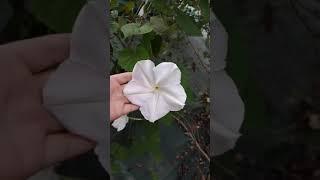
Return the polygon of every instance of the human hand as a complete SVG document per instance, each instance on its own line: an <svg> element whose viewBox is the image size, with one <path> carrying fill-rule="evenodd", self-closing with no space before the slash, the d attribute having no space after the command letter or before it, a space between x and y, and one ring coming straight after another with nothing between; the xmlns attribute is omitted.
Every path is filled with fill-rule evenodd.
<svg viewBox="0 0 320 180"><path fill-rule="evenodd" d="M123 91L125 84L131 80L132 78L132 73L128 72L127 73L123 73L110 76L110 120L113 121L118 118L131 112L139 109L139 107L130 103L128 99L123 95Z"/></svg>
<svg viewBox="0 0 320 180"><path fill-rule="evenodd" d="M68 57L69 49L69 35L54 35L11 43L6 45L0 46L0 143L0 179L8 179L13 180L24 179L32 175L39 170L53 164L70 158L88 151L94 147L94 143L79 136L68 133L64 129L52 115L46 110L42 104L42 91L50 74L50 68L59 64Z"/></svg>

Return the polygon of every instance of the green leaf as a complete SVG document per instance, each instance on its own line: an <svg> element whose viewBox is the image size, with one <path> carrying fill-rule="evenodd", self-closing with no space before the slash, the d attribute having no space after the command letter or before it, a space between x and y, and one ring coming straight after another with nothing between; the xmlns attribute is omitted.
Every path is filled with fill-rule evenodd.
<svg viewBox="0 0 320 180"><path fill-rule="evenodd" d="M181 29L183 31L188 35L193 36L201 36L201 32L200 28L198 28L193 18L185 14L178 10L177 13L176 21L178 25Z"/></svg>
<svg viewBox="0 0 320 180"><path fill-rule="evenodd" d="M168 126L172 125L173 121L174 121L170 113L166 115L160 119L159 120L160 123L166 126Z"/></svg>
<svg viewBox="0 0 320 180"><path fill-rule="evenodd" d="M150 18L150 24L155 32L159 34L161 34L168 30L169 28L165 21L164 22L163 18L156 16L154 16Z"/></svg>
<svg viewBox="0 0 320 180"><path fill-rule="evenodd" d="M118 7L118 4L119 6L118 0L110 0L110 9L113 9Z"/></svg>
<svg viewBox="0 0 320 180"><path fill-rule="evenodd" d="M194 93L191 88L189 81L189 75L190 77L189 70L184 66L179 66L179 67L181 71L181 84L184 88L186 92L187 96L187 100L186 101L187 103L191 103L196 97Z"/></svg>
<svg viewBox="0 0 320 180"><path fill-rule="evenodd" d="M141 60L148 59L149 57L148 51L143 47L141 46L139 46L135 49L125 48L119 52L119 56L118 63L124 70L128 71L132 71L134 66L137 62Z"/></svg>
<svg viewBox="0 0 320 180"><path fill-rule="evenodd" d="M130 155L130 153L128 149L121 145L117 143L112 143L112 147L111 151L112 150L111 154L115 155L117 158L117 160L123 160L129 157Z"/></svg>
<svg viewBox="0 0 320 180"><path fill-rule="evenodd" d="M52 0L48 1L38 0L31 0L31 8L30 10L33 15L45 24L51 29L55 31L60 33L63 32L71 32L72 30L73 25L79 12L86 2L86 0L67 0L69 1L61 0Z"/></svg>
<svg viewBox="0 0 320 180"><path fill-rule="evenodd" d="M142 35L150 32L154 29L149 25L151 24L145 24L141 26L141 24L139 23L131 23L127 24L121 27L121 31L123 32L125 38L135 35Z"/></svg>
<svg viewBox="0 0 320 180"><path fill-rule="evenodd" d="M174 11L172 7L173 7L172 4L169 4L168 1L160 0L152 0L152 3L151 4L154 9L159 13L161 14L170 16L173 15Z"/></svg>
<svg viewBox="0 0 320 180"><path fill-rule="evenodd" d="M124 7L124 10L127 14L128 13L132 12L135 6L135 3L132 1L130 1L126 3Z"/></svg>
<svg viewBox="0 0 320 180"><path fill-rule="evenodd" d="M156 35L154 39L151 40L152 53L154 57L157 57L159 54L161 50L162 44L162 37L158 35Z"/></svg>
<svg viewBox="0 0 320 180"><path fill-rule="evenodd" d="M159 125L158 123L154 124L152 124L148 122L139 122L138 126L139 125L142 129L143 127L143 134L140 134L140 136L136 136L134 140L130 150L131 154L136 156L140 156L146 153L151 153L155 160L160 161L162 158L162 154L160 150L160 136Z"/></svg>
<svg viewBox="0 0 320 180"><path fill-rule="evenodd" d="M144 34L143 37L141 44L148 52L150 57L152 57L153 56L152 47L151 41L155 38L155 33L153 32L149 32L151 33Z"/></svg>
<svg viewBox="0 0 320 180"><path fill-rule="evenodd" d="M118 23L114 21L112 22L111 23L111 32L113 33L117 32L120 28L120 27L119 23Z"/></svg>
<svg viewBox="0 0 320 180"><path fill-rule="evenodd" d="M157 33L154 32L149 32L151 33L144 34L143 37L141 44L148 52L150 57L157 57L159 54L161 50L162 46L162 41L163 41L161 36L155 34Z"/></svg>
<svg viewBox="0 0 320 180"><path fill-rule="evenodd" d="M205 21L209 21L210 13L209 4L209 0L200 0L200 5L202 16L204 17Z"/></svg>

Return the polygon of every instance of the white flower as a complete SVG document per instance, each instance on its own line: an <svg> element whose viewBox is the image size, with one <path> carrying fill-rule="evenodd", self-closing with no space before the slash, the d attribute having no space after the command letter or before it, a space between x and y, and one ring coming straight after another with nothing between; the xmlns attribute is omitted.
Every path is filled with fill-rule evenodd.
<svg viewBox="0 0 320 180"><path fill-rule="evenodd" d="M113 121L112 126L117 129L118 132L124 129L129 120L128 116L127 115L123 115L125 116L122 116L119 118Z"/></svg>
<svg viewBox="0 0 320 180"><path fill-rule="evenodd" d="M143 15L144 17L145 11L144 10L149 0L146 0L143 4L138 13L138 16L142 17Z"/></svg>
<svg viewBox="0 0 320 180"><path fill-rule="evenodd" d="M178 111L183 109L187 97L184 89L181 84L181 72L177 66L177 65L171 62L163 62L156 66L151 60L143 60L136 63L133 70L132 76L132 80L125 86L124 91L124 95L128 98L130 102L136 105L140 106L140 110L145 119L151 122L155 122L157 120L161 118L171 111Z"/></svg>
<svg viewBox="0 0 320 180"><path fill-rule="evenodd" d="M105 0L90 0L83 8L79 14L73 28L73 31L71 36L70 57L60 65L56 71L51 75L43 91L43 96L44 104L55 116L66 129L71 132L97 142L95 149L97 155L100 162L105 169L110 172L109 145L109 123L106 117L106 94L107 90L106 67L106 58L107 54L106 49L107 36L105 28L107 22L105 17L107 10Z"/></svg>
<svg viewBox="0 0 320 180"><path fill-rule="evenodd" d="M144 14L144 10L145 6L144 4L140 10L139 10L138 14L141 18Z"/></svg>
<svg viewBox="0 0 320 180"><path fill-rule="evenodd" d="M235 146L237 140L240 136L239 131L244 118L244 105L239 94L236 86L232 79L228 76L224 69L226 65L225 58L226 60L228 45L228 35L221 23L219 21L211 11L212 15L211 24L210 28L211 28L210 32L213 37L211 41L212 52L213 66L213 77L211 81L213 89L213 97L211 105L213 110L212 113L213 120L210 124L210 128L211 132L210 137L210 155L219 155L231 149Z"/></svg>

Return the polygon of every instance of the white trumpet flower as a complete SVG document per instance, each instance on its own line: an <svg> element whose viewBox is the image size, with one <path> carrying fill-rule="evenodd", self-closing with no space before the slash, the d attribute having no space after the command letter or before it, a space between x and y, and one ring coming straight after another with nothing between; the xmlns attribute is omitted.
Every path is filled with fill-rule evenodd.
<svg viewBox="0 0 320 180"><path fill-rule="evenodd" d="M178 111L184 108L187 96L185 91L181 84L181 72L176 64L171 62L163 62L156 66L151 60L143 60L136 63L132 73L132 79L125 87L123 91L124 95L128 98L130 102L136 105L140 106L140 110L145 119L153 123L164 116L171 111ZM119 131L123 129L128 121L128 116L122 116L113 122L112 126Z"/></svg>
<svg viewBox="0 0 320 180"><path fill-rule="evenodd" d="M138 13L138 17L139 16L141 17L144 16L145 12L145 8L149 0L146 0L143 4Z"/></svg>
<svg viewBox="0 0 320 180"><path fill-rule="evenodd" d="M130 102L136 105L140 106L140 110L145 119L151 122L155 122L157 120L161 118L171 111L177 111L181 110L185 106L185 102L187 97L184 89L181 84L181 72L176 64L169 62L163 62L156 66L151 60L144 60L137 62L133 70L132 76L132 80L125 86L124 91L124 95L128 98Z"/></svg>
<svg viewBox="0 0 320 180"><path fill-rule="evenodd" d="M110 172L109 145L109 122L106 117L106 99L107 93L106 67L106 60L107 54L106 50L107 34L105 30L106 21L105 14L107 11L106 5L104 0L91 0L85 5L80 12L74 25L70 45L70 57L60 65L56 71L51 75L43 91L43 100L46 107L60 122L67 130L73 133L87 138L98 143L94 151L103 167Z"/></svg>
<svg viewBox="0 0 320 180"><path fill-rule="evenodd" d="M212 11L211 28L211 33L212 37L211 46L213 48L212 52L213 66L213 75L211 83L213 88L212 110L211 112L213 119L210 124L210 131L211 129L210 138L210 155L219 155L231 149L235 146L237 140L240 136L239 130L243 121L245 109L244 104L239 94L236 86L232 79L229 77L224 69L226 65L226 60L228 45L228 35L222 24L220 22L215 16Z"/></svg>

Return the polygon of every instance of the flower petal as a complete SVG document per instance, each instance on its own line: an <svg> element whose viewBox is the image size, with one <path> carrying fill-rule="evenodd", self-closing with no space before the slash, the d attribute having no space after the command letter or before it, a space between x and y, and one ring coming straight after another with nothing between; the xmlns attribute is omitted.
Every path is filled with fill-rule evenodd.
<svg viewBox="0 0 320 180"><path fill-rule="evenodd" d="M226 61L225 60L227 55L228 45L228 35L225 29L221 23L217 18L213 12L211 10L212 15L211 16L210 30L211 34L211 57L213 60L213 69L216 70L220 70L224 69L226 65Z"/></svg>
<svg viewBox="0 0 320 180"><path fill-rule="evenodd" d="M227 128L223 126L219 123L217 122L215 122L209 125L212 126L212 132L210 140L211 141L213 141L209 143L215 144L213 145L215 146L211 147L214 155L218 155L222 154L228 150L233 148L236 144L237 140L240 136L241 134L237 133L239 132L234 132Z"/></svg>
<svg viewBox="0 0 320 180"><path fill-rule="evenodd" d="M236 86L231 78L227 75L225 71L217 71L219 72L214 72L212 81L214 81L210 83L214 83L213 90L212 108L213 122L210 123L211 137L212 142L211 143L211 154L218 155L230 149L234 146L236 140L240 133L238 133L244 118L244 104L239 94Z"/></svg>
<svg viewBox="0 0 320 180"><path fill-rule="evenodd" d="M180 84L181 80L181 72L177 65L175 63L169 62L163 62L159 64L154 68L155 78L155 83L159 85L159 86L163 86L171 84L173 85Z"/></svg>
<svg viewBox="0 0 320 180"><path fill-rule="evenodd" d="M143 5L139 11L138 14L141 18L144 14L145 5Z"/></svg>
<svg viewBox="0 0 320 180"><path fill-rule="evenodd" d="M134 80L135 81L131 80L127 85L126 84L123 91L124 95L128 98L131 103L139 106L143 106L145 103L145 102L149 100L150 99L147 99L152 97L153 90L149 87L146 87L142 84L141 83Z"/></svg>
<svg viewBox="0 0 320 180"><path fill-rule="evenodd" d="M159 92L155 92L157 93L148 94L148 96L143 96L147 99L146 100L144 105L140 107L140 110L145 119L153 123L154 122L159 119L163 117L168 113L170 112L169 106L168 105L165 101L163 97L164 96L161 96Z"/></svg>
<svg viewBox="0 0 320 180"><path fill-rule="evenodd" d="M125 116L122 116L119 118L113 121L112 126L117 129L118 132L124 129L129 120L128 116L124 115Z"/></svg>
<svg viewBox="0 0 320 180"><path fill-rule="evenodd" d="M180 110L184 107L186 99L186 94L183 88L180 84L181 76L181 72L176 64L170 62L166 62L159 64L156 68L152 61L148 60L143 60L138 62L135 66L133 70L133 77L131 81L125 86L123 93L128 98L130 102L136 105L140 106L140 110L142 114L148 121L153 122L161 118L171 111L176 111ZM159 89L155 89L157 85Z"/></svg>
<svg viewBox="0 0 320 180"><path fill-rule="evenodd" d="M81 11L74 25L72 35L71 42L70 59L75 62L85 64L89 67L94 69L101 74L105 74L106 70L106 59L107 55L106 50L106 39L107 35L106 28L106 24L107 22L105 16L106 9L106 5L102 5L102 0L96 1L89 1L86 5Z"/></svg>
<svg viewBox="0 0 320 180"><path fill-rule="evenodd" d="M159 93L154 91L150 91L150 89L144 87L135 81L130 81L126 86L124 90L125 95L131 103L140 106L140 110L145 119L151 122L154 122L162 117L170 111L170 110L167 104L163 98L164 97L161 97Z"/></svg>
<svg viewBox="0 0 320 180"><path fill-rule="evenodd" d="M107 5L107 1L99 0L89 1L83 8L77 18L72 33L70 49L70 58L60 65L57 71L51 75L43 92L43 103L55 116L68 131L80 135L97 142L95 149L98 159L104 168L110 172L109 156L110 152L109 145L109 123L106 119L106 85L107 81L105 77L107 64L106 56L107 58L106 42L109 42L106 27L108 16L106 19Z"/></svg>
<svg viewBox="0 0 320 180"><path fill-rule="evenodd" d="M187 96L185 91L183 87L179 84L178 85L168 86L161 86L159 92L160 90L160 93L166 103L167 104L170 111L178 111L182 109L184 107Z"/></svg>
<svg viewBox="0 0 320 180"><path fill-rule="evenodd" d="M146 87L153 88L154 83L155 85L154 74L153 70L155 66L155 64L150 60L140 60L142 61L138 61L135 65L132 74L132 80L138 82L142 85Z"/></svg>

